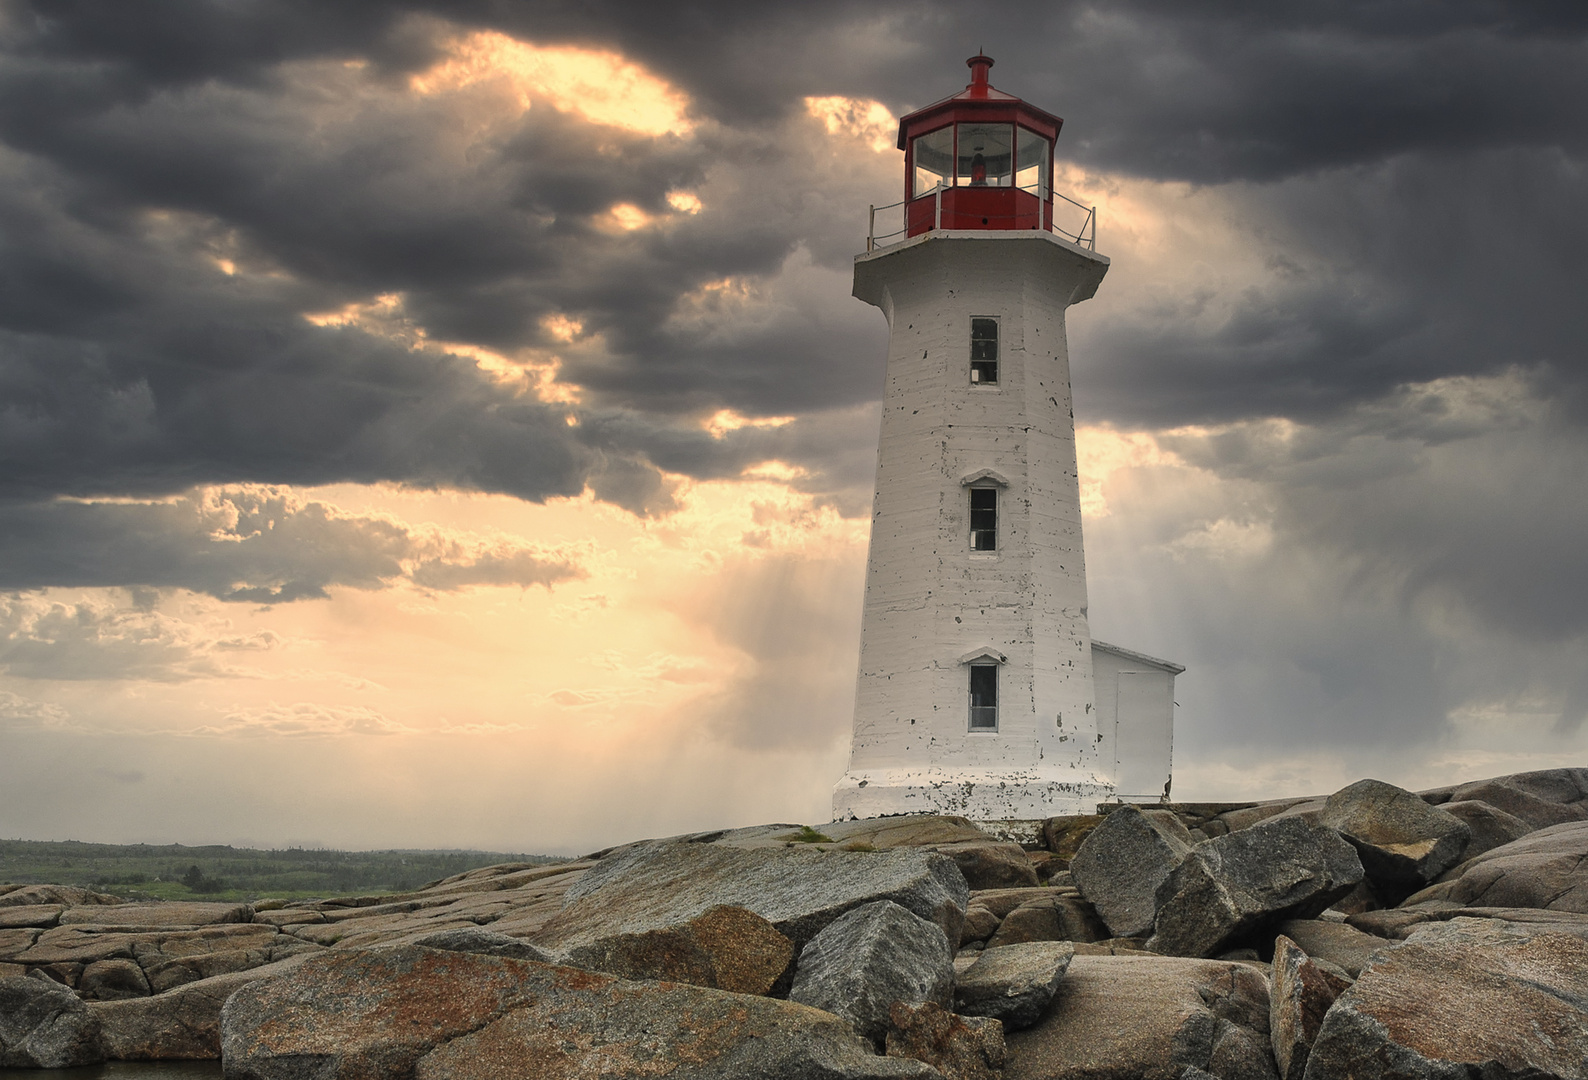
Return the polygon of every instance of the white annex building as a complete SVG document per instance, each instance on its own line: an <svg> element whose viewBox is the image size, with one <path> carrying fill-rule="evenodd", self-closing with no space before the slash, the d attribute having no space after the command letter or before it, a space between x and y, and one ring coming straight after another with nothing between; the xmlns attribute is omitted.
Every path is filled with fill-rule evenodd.
<svg viewBox="0 0 1588 1080"><path fill-rule="evenodd" d="M976 56L967 90L900 119L899 145L905 152L904 228L879 240L875 228L855 266L854 296L883 310L890 331L850 766L834 791L834 818L946 811L981 820L1027 820L1091 810L1104 800L1155 801L1169 794L1174 677L1183 667L1090 639L1065 309L1094 295L1110 263L1095 251L1095 211L1071 234L1055 227L1051 156L1062 120L988 85L989 58Z"/></svg>

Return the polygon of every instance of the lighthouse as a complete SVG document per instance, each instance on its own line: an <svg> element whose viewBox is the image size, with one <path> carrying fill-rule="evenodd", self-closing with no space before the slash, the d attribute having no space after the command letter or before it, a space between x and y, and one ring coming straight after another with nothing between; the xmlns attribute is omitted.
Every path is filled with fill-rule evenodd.
<svg viewBox="0 0 1588 1080"><path fill-rule="evenodd" d="M1027 821L1091 809L1120 793L1115 779L1128 774L1132 798L1167 798L1175 664L1091 641L1065 319L1068 307L1094 296L1110 264L1095 248L1095 212L1087 212L1067 234L1054 221L1055 208L1079 206L1052 191L1052 161L1062 119L989 85L990 57L977 55L966 90L901 118L898 147L904 151L904 200L894 206L901 228L879 237L875 209L866 252L855 258L853 294L886 316L889 339L850 763L834 791L835 819L927 812L962 814L980 821ZM1093 677L1096 650L1108 680L1100 689Z"/></svg>

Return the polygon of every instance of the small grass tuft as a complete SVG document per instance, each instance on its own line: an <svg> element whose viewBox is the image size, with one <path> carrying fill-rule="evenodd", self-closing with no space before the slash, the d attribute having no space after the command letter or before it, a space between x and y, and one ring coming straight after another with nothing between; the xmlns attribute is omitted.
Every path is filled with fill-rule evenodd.
<svg viewBox="0 0 1588 1080"><path fill-rule="evenodd" d="M807 825L803 825L799 833L790 838L791 842L802 843L834 843L832 839Z"/></svg>

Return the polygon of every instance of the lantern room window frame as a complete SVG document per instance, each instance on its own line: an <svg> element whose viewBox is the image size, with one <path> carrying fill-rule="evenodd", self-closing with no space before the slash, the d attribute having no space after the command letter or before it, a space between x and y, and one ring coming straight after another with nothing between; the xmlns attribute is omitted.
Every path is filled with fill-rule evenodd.
<svg viewBox="0 0 1588 1080"><path fill-rule="evenodd" d="M972 83L962 92L904 116L899 123L897 147L905 153L904 185L905 231L910 238L935 229L1048 229L1053 223L1053 153L1063 120L991 86L986 79L992 59L979 55L966 62L972 71ZM1010 136L1007 181L984 161L979 168L962 139L971 127L1008 125ZM949 131L948 146L935 145L942 166L917 173L917 140ZM1021 175L1035 166L1036 174L1026 188L1020 186ZM928 173L939 180L927 189Z"/></svg>

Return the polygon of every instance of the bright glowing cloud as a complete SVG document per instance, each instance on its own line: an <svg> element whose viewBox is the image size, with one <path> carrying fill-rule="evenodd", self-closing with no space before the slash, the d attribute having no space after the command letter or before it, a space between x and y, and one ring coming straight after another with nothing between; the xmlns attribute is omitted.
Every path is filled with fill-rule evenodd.
<svg viewBox="0 0 1588 1080"><path fill-rule="evenodd" d="M698 214L703 208L703 204L699 197L691 192L675 190L668 193L666 197L669 204L675 211L691 214Z"/></svg>
<svg viewBox="0 0 1588 1080"><path fill-rule="evenodd" d="M750 417L743 416L730 409L721 409L700 424L713 438L721 439L731 432L745 428L768 429L775 429L791 423L797 418L792 416Z"/></svg>
<svg viewBox="0 0 1588 1080"><path fill-rule="evenodd" d="M883 153L894 149L898 122L885 105L875 100L835 96L811 96L804 99L807 112L822 122L828 133L863 140L874 152Z"/></svg>
<svg viewBox="0 0 1588 1080"><path fill-rule="evenodd" d="M653 136L688 134L694 126L687 116L688 101L681 92L615 52L563 46L542 47L489 30L457 36L447 43L448 58L412 78L411 85L417 94L432 95L482 85L499 87L514 97L521 109L528 109L538 100L596 123Z"/></svg>

